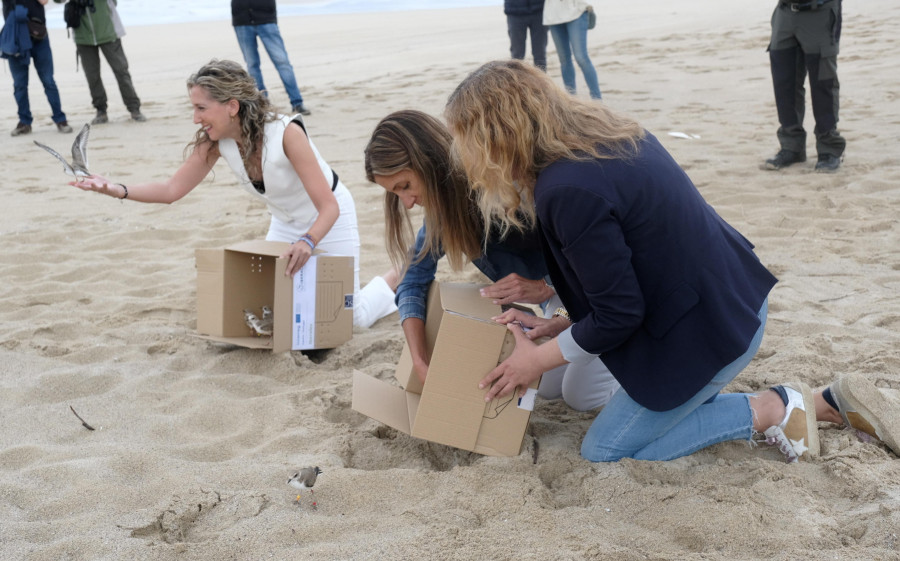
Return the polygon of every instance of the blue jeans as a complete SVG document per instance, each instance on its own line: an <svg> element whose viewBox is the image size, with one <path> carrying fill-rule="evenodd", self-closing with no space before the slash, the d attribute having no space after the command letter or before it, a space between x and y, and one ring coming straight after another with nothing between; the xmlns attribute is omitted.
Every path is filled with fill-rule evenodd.
<svg viewBox="0 0 900 561"><path fill-rule="evenodd" d="M756 353L762 341L767 315L767 299L759 311L761 324L745 353L720 371L709 383L687 402L672 410L660 412L652 411L639 405L622 390L617 392L593 422L582 443L581 454L585 459L598 462L616 461L626 457L637 459L658 461L675 459L720 442L739 439L750 439L753 433L753 421L748 394L720 394L719 392L748 365Z"/></svg>
<svg viewBox="0 0 900 561"><path fill-rule="evenodd" d="M549 26L557 51L560 62L563 81L567 90L574 94L576 90L575 68L572 59L573 55L583 74L592 99L601 99L602 95L599 87L597 73L588 55L587 48L588 15L585 11L581 16L567 23Z"/></svg>
<svg viewBox="0 0 900 561"><path fill-rule="evenodd" d="M260 65L257 37L261 40L283 83L290 100L292 107L302 105L303 101L295 75L287 54L277 23L270 24L238 26L234 27L238 42L250 74L256 82L259 90L266 92Z"/></svg>
<svg viewBox="0 0 900 561"><path fill-rule="evenodd" d="M44 91L52 111L52 120L56 123L65 122L67 118L61 107L61 102L59 92L53 76L54 72L52 55L49 37L42 40L33 41L31 57L40 80L44 87ZM19 123L30 125L33 121L28 94L29 70L30 64L23 61L19 58L15 57L9 59L9 65L14 84L14 96L17 104Z"/></svg>
<svg viewBox="0 0 900 561"><path fill-rule="evenodd" d="M546 71L547 27L542 24L542 13L531 15L507 15L508 34L510 39L510 46L511 58L520 60L524 59L526 48L526 41L529 30L531 35L531 49L534 65Z"/></svg>

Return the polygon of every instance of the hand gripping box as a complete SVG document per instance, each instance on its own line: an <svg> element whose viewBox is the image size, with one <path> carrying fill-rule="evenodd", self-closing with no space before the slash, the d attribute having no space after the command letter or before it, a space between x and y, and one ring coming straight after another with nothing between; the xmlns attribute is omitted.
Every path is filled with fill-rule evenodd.
<svg viewBox="0 0 900 561"><path fill-rule="evenodd" d="M538 382L534 383L522 400L515 394L485 403L484 398L487 391L477 388L480 380L510 354L515 346L514 335L505 327L490 319L502 312L501 308L479 294L480 285L432 282L428 296L426 330L426 345L431 357L428 374L423 387L413 370L408 348L404 349L395 373L400 387L358 371L354 371L352 407L357 411L412 436L488 455L499 456L514 456L519 454L529 420Z"/></svg>
<svg viewBox="0 0 900 561"><path fill-rule="evenodd" d="M197 330L201 337L244 347L269 349L275 352L336 347L352 338L353 320L354 271L353 257L317 254L292 278L285 275L287 260L279 258L289 247L288 243L259 240L239 243L222 249L196 249L197 283ZM258 336L246 322L245 309L261 317L263 305L273 312L271 336Z"/></svg>

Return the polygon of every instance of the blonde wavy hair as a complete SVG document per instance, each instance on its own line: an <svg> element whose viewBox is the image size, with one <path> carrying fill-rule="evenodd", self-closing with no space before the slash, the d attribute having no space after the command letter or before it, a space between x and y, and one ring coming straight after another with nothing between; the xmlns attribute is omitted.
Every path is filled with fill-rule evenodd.
<svg viewBox="0 0 900 561"><path fill-rule="evenodd" d="M566 92L541 70L517 60L487 62L463 80L449 98L445 108L445 116L454 139L453 152L466 172L471 188L476 192L484 223L499 222L502 236L512 228L523 230L533 227L535 220L533 190L537 177L544 168L559 159L577 160L627 158L634 154L646 131L635 121L614 112L596 101L583 101Z"/></svg>
<svg viewBox="0 0 900 561"><path fill-rule="evenodd" d="M258 176L262 173L253 162L255 152L262 149L264 138L264 125L278 118L265 94L258 89L255 81L241 65L233 61L213 59L188 78L187 83L188 90L195 86L203 88L212 99L220 103L226 103L234 99L239 103L238 117L241 124L242 134L238 142L245 169L253 176ZM210 139L205 131L201 128L186 148L186 152L207 143L211 150L218 150L218 142Z"/></svg>
<svg viewBox="0 0 900 561"><path fill-rule="evenodd" d="M423 184L422 201L427 227L427 235L422 252L418 255L410 255L415 238L408 210L403 205L399 197L390 192L385 192L384 201L386 244L391 261L397 270L405 271L411 262L443 249L452 268L459 270L469 260L477 258L481 255L482 229L479 210L462 169L456 166L451 156L452 137L444 124L432 116L416 110L403 110L388 115L377 124L365 149L364 160L367 179L374 183L377 176L389 176L409 169L420 178Z"/></svg>

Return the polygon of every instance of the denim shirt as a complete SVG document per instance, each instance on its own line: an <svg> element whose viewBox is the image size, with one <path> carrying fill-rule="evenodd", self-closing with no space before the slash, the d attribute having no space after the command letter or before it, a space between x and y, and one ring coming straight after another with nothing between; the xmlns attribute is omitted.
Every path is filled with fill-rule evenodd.
<svg viewBox="0 0 900 561"><path fill-rule="evenodd" d="M539 234L535 229L524 233L513 229L502 241L496 231L492 229L491 234L481 256L473 260L473 264L494 283L513 272L533 281L547 277L547 269L543 256ZM429 286L435 277L438 261L445 255L440 247L437 252L422 255L419 261L414 258L396 291L396 299L401 323L411 317L426 320L426 299ZM425 243L427 226L424 224L417 234L413 256L420 256Z"/></svg>

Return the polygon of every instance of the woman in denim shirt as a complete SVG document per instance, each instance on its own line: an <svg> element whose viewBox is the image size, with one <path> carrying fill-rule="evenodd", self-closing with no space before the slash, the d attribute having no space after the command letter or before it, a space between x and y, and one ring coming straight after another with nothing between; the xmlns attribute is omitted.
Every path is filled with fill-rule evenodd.
<svg viewBox="0 0 900 561"><path fill-rule="evenodd" d="M569 324L557 296L544 279L547 271L536 230L502 232L493 225L483 246L483 223L463 172L452 164L450 153L451 137L445 126L435 118L419 111L405 110L388 115L377 126L365 151L366 178L386 188L385 205L388 252L396 270L405 272L397 290L397 301L402 325L413 359L415 371L424 383L428 366L424 333L427 289L435 277L438 261L446 255L453 269L461 269L468 259L495 284L482 289L482 295L501 305L515 302L538 304L557 322ZM558 368L544 373L538 394L547 399L563 397L570 406L581 411L603 406L620 386L598 358L589 364ZM413 244L409 211L416 205L423 206L425 218Z"/></svg>

